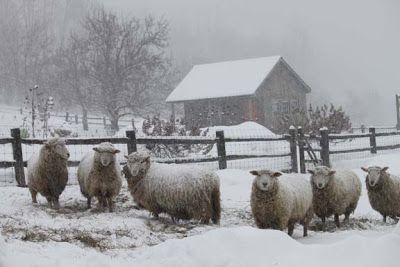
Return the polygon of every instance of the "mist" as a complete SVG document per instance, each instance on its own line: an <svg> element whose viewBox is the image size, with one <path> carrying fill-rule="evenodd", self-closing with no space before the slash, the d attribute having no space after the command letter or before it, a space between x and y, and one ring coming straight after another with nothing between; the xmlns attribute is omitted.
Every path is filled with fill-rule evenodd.
<svg viewBox="0 0 400 267"><path fill-rule="evenodd" d="M309 0L301 1L287 0L283 1L259 0L244 1L234 0L211 1L153 0L140 1L120 0L97 0L107 7L128 15L143 16L150 14L166 18L170 23L170 38L171 56L186 73L193 64L281 54L313 89L308 101L313 104L319 104L332 102L343 107L351 117L354 125L364 124L369 125L395 125L395 115L394 94L399 93L400 77L398 71L400 36L398 32L400 25L400 3L394 0L374 1L370 0L338 1L327 1Z"/></svg>

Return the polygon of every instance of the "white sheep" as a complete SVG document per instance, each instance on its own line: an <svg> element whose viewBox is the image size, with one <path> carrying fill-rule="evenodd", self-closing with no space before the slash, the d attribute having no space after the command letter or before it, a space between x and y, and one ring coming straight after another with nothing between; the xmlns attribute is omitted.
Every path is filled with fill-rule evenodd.
<svg viewBox="0 0 400 267"><path fill-rule="evenodd" d="M119 150L115 148L110 142L104 142L93 148L93 151L88 152L81 161L78 168L78 179L81 191L81 192L87 199L88 208L91 208L91 201L92 197L98 198L99 208L104 208L108 206L110 212L112 212L114 208L114 203L113 199L119 194L122 185L120 164L116 158L116 154L120 152Z"/></svg>
<svg viewBox="0 0 400 267"><path fill-rule="evenodd" d="M253 170L250 173L256 176L253 182L251 196L251 208L257 226L262 229L270 228L277 229L282 231L287 228L290 236L293 234L295 223L300 222L303 226L303 236L307 236L308 225L313 216L312 201L312 190L309 181L301 177L288 174L283 175L279 172L268 170Z"/></svg>
<svg viewBox="0 0 400 267"><path fill-rule="evenodd" d="M311 175L311 182L313 190L313 206L315 214L322 219L323 224L327 218L334 215L335 225L340 228L339 216L343 214L345 215L344 221L348 221L351 213L353 213L357 206L361 193L361 181L353 171L347 170L333 170L324 166L319 166L312 170L308 170Z"/></svg>
<svg viewBox="0 0 400 267"><path fill-rule="evenodd" d="M28 187L30 191L33 203L37 203L37 194L38 192L46 198L51 208L59 209L59 197L64 190L68 180L68 173L67 162L70 155L63 139L56 137L48 140L41 148L38 154L33 154L29 160L27 165L28 177Z"/></svg>
<svg viewBox="0 0 400 267"><path fill-rule="evenodd" d="M388 167L383 168L376 166L371 167L367 168L361 167L362 170L368 173L366 177L366 185L368 192L369 201L373 209L379 212L383 217L383 221L386 222L386 217L388 216L396 220L400 215L400 178L394 175L387 172Z"/></svg>
<svg viewBox="0 0 400 267"><path fill-rule="evenodd" d="M161 213L167 213L174 219L182 219L187 220L192 219L201 220L202 223L208 223L210 219L215 223L219 223L221 210L220 205L220 200L219 179L217 175L210 171L195 167L190 166L162 164L150 162L150 157L148 153L142 152L136 152L127 156L127 165L122 169L127 180L129 189L136 203L140 206L150 211L156 216Z"/></svg>

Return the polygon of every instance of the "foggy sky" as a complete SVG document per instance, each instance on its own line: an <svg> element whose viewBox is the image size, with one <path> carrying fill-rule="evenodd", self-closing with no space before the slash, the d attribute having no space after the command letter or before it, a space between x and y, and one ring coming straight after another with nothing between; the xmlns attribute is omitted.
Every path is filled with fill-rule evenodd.
<svg viewBox="0 0 400 267"><path fill-rule="evenodd" d="M282 55L288 62L313 89L309 99L313 103L331 102L342 105L351 116L355 126L364 123L368 125L394 125L396 120L394 102L394 94L400 92L400 2L393 0L338 0L334 1L312 0L250 0L244 1L230 0L97 0L106 6L127 15L142 16L149 14L163 16L170 21L171 37L171 52L176 61L187 69L193 64L245 58L275 55Z"/></svg>

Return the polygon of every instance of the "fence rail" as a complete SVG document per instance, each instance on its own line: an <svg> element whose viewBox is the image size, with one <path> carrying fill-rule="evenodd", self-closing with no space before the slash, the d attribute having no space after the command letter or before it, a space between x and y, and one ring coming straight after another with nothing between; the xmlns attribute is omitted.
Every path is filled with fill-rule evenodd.
<svg viewBox="0 0 400 267"><path fill-rule="evenodd" d="M193 157L160 158L156 158L155 161L163 163L188 164L208 163L213 162L218 163L218 169L226 169L229 162L250 160L273 159L288 158L287 164L288 168L282 170L305 173L307 168L306 164L331 166L331 156L335 155L365 152L375 154L379 151L395 149L400 149L400 132L394 132L376 133L376 128L369 128L368 133L360 134L348 134L344 135L330 134L328 129L321 129L318 135L306 135L301 128L290 128L289 134L275 137L236 138L226 137L224 131L217 131L215 137L187 137L183 136L169 137L156 136L152 137L136 137L135 131L126 131L126 137L106 138L76 138L66 139L67 145L95 145L104 142L110 142L114 144L126 145L127 153L138 151L138 145L152 146L157 145L211 145L216 147L216 153ZM11 138L0 138L0 145L11 144L13 160L0 161L0 169L14 168L15 178L18 186L26 187L24 167L28 164L23 157L22 146L43 144L46 139L27 139L21 138L20 129L11 129ZM243 144L247 142L263 142L267 144L276 144L275 148L267 145L256 153L239 153L230 145L234 143ZM68 167L77 167L80 161L75 159L68 161ZM357 147L348 148L348 144L357 143ZM398 138L387 142L389 137ZM269 166L262 166L266 168L276 168ZM279 145L279 152L276 148Z"/></svg>
<svg viewBox="0 0 400 267"><path fill-rule="evenodd" d="M158 136L152 137L136 137L135 131L126 131L126 137L110 138L77 138L65 139L67 145L95 145L104 142L110 142L114 144L122 144L127 146L127 153L136 152L139 145L216 145L217 155L212 155L188 158L160 158L154 159L158 162L165 163L186 164L205 163L214 162L218 163L219 169L226 169L229 161L268 158L274 158L291 157L291 166L290 171L297 171L297 158L296 133L292 131L290 135L267 138L225 138L224 131L216 131L216 138L204 137L187 137L183 136L171 137L162 137ZM13 161L0 161L0 168L14 168L16 181L18 186L25 187L26 185L24 167L27 167L27 160L23 158L22 145L39 145L44 143L46 139L28 139L21 138L21 133L19 128L10 130L12 138L6 138L0 139L0 144L12 144ZM227 154L226 143L261 142L280 142L289 142L288 150L281 153L274 153L274 151L266 151L260 154L243 154L231 153ZM75 167L79 165L80 160L68 160L68 167Z"/></svg>

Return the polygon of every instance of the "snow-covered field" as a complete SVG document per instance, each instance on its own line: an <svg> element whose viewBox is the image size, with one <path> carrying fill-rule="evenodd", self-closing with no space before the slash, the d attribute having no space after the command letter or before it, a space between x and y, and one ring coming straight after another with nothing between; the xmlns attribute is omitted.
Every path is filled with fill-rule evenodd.
<svg viewBox="0 0 400 267"><path fill-rule="evenodd" d="M26 188L8 187L0 187L0 218L1 232L4 240L0 241L0 255L4 266L88 266L275 266L354 266L398 266L397 253L400 248L400 229L395 228L395 222L382 223L380 215L370 208L363 181L363 190L359 205L349 223L337 230L331 219L328 223L327 232L321 231L321 223L317 218L312 223L309 237L303 238L300 225L296 228L293 239L281 232L269 230L259 230L255 228L250 210L249 201L252 177L247 171L231 169L217 172L221 180L222 207L223 211L220 225L202 225L192 221L175 224L166 216L161 216L158 220L151 217L148 212L136 209L135 205L127 191L125 185L117 200L117 207L115 213L99 213L85 209L85 200L80 194L78 186L69 185L61 197L61 208L58 212L47 208L45 201L42 197L36 207L31 204L29 192ZM354 169L362 181L365 177L358 166L379 165L387 165L393 173L400 174L400 167L397 163L400 153L396 152L356 161L343 161L335 165Z"/></svg>
<svg viewBox="0 0 400 267"><path fill-rule="evenodd" d="M307 238L303 238L301 226L297 226L293 238L288 237L286 233L269 230L260 230L256 228L251 214L249 202L252 178L247 169L265 167L282 168L289 165L290 158L270 159L266 160L254 159L228 162L228 170L217 171L221 181L222 216L220 225L202 225L194 221L173 223L168 216L162 216L158 219L152 218L148 212L137 208L127 190L126 182L117 200L115 213L102 213L86 209L86 201L82 196L76 181L76 170L70 167L70 184L61 196L60 203L62 208L58 211L49 209L44 198L39 198L39 205L32 205L28 189L14 186L13 169L0 169L0 182L9 186L0 186L0 267L17 266L77 266L121 266L312 266L399 266L396 253L400 248L400 229L393 220L383 224L380 215L371 209L367 196L364 181L365 174L360 170L360 166L380 165L390 167L389 171L400 175L400 150L393 150L372 155L368 152L330 156L334 166L352 169L358 174L363 184L363 192L358 206L349 223L337 230L332 220L328 221L327 231L323 233L320 219L314 218ZM228 154L285 154L289 149L286 140L272 143L253 142L227 143L226 148ZM209 128L208 137L214 137L217 130L224 130L226 137L270 137L274 135L267 129L255 123L249 122L237 126ZM20 119L15 112L11 115L0 110L0 136L8 136L11 123L19 128ZM332 150L369 147L369 138L363 138L337 142L331 145ZM69 146L72 160L79 160L92 146ZM0 145L0 160L12 160L11 145ZM392 137L377 139L378 145L400 144L400 136ZM25 160L41 146L24 146L23 151ZM117 145L121 151L120 160L127 151L125 145ZM208 156L215 156L217 151L214 147L208 152ZM128 128L123 128L117 135L123 135ZM215 168L217 163L203 165Z"/></svg>

